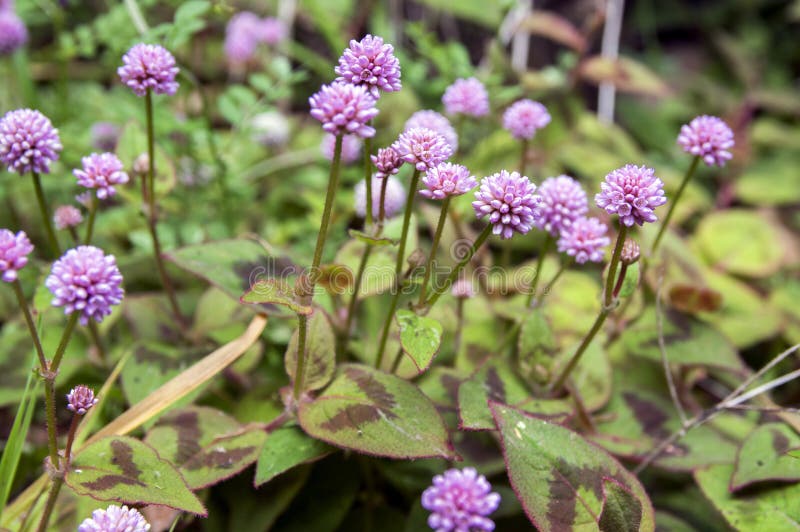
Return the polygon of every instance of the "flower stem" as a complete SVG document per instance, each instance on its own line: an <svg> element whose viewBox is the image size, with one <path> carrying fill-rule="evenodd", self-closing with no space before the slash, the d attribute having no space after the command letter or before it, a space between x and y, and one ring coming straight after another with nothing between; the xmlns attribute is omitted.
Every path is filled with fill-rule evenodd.
<svg viewBox="0 0 800 532"><path fill-rule="evenodd" d="M313 299L315 285L320 275L319 270L325 243L329 229L332 209L338 186L342 147L342 135L337 135L335 140L334 155L331 167L320 229L318 235L313 259L308 278L308 287L302 287L303 293L299 295L308 299L310 304ZM298 313L298 348L294 387L294 396L296 400L303 391L306 357L307 316Z"/></svg>
<svg viewBox="0 0 800 532"><path fill-rule="evenodd" d="M102 341L99 334L99 330L96 322L90 321L88 325L89 332L96 349L97 349L97 355L100 360L101 361L105 362L106 359L105 352Z"/></svg>
<svg viewBox="0 0 800 532"><path fill-rule="evenodd" d="M89 215L87 224L86 235L84 243L88 246L91 241L93 234L97 210L98 210L98 201L96 197L92 194L91 200L91 204L89 208Z"/></svg>
<svg viewBox="0 0 800 532"><path fill-rule="evenodd" d="M148 206L147 220L149 230L153 244L156 265L172 311L177 323L182 330L186 327L180 310L174 288L167 273L165 265L163 261L161 244L157 232L157 217L155 195L155 146L152 94L148 88L145 98L147 129L148 168L146 201Z"/></svg>
<svg viewBox="0 0 800 532"><path fill-rule="evenodd" d="M69 318L54 356L49 365L48 372L53 374L52 377L54 380L62 359L70 340L73 331L78 321L80 313L78 312L73 312Z"/></svg>
<svg viewBox="0 0 800 532"><path fill-rule="evenodd" d="M48 440L48 449L51 467L56 471L59 467L59 463L56 426L56 416L55 407L56 409L54 379L49 379L45 371L43 375L45 379L45 396L46 424Z"/></svg>
<svg viewBox="0 0 800 532"><path fill-rule="evenodd" d="M366 188L366 206L365 227L369 227L373 224L372 178L370 152L371 150L371 138L364 138L364 156L363 160L364 170L364 176Z"/></svg>
<svg viewBox="0 0 800 532"><path fill-rule="evenodd" d="M44 370L47 368L47 363L43 348L34 322L20 283L17 279L11 284L17 298L19 306L23 313L24 318L33 342L37 354L41 369Z"/></svg>
<svg viewBox="0 0 800 532"><path fill-rule="evenodd" d="M475 253L486 240L491 233L493 225L488 224L475 240L465 256L455 267L442 287L438 288L424 304L428 307L432 307L446 290L454 283L460 273L469 261L471 260Z"/></svg>
<svg viewBox="0 0 800 532"><path fill-rule="evenodd" d="M623 224L621 224L616 243L608 269L605 289L604 294L604 307L610 307L613 301L613 290L617 269L620 259L620 255L625 241L628 227Z"/></svg>
<svg viewBox="0 0 800 532"><path fill-rule="evenodd" d="M53 224L53 219L42 188L40 176L37 172L32 171L33 181L38 204L49 243L54 256L58 257L61 253L60 248Z"/></svg>
<svg viewBox="0 0 800 532"><path fill-rule="evenodd" d="M345 338L349 337L357 305L358 295L368 260L373 246L366 244L355 278L353 288L353 294L348 307L345 329Z"/></svg>
<svg viewBox="0 0 800 532"><path fill-rule="evenodd" d="M519 171L520 175L524 175L527 161L527 155L529 143L529 140L525 138L521 140L520 160L519 165Z"/></svg>
<svg viewBox="0 0 800 532"><path fill-rule="evenodd" d="M623 262L620 268L619 274L615 285L612 294L613 299L619 298L618 297L621 289L625 279L627 272L628 264Z"/></svg>
<svg viewBox="0 0 800 532"><path fill-rule="evenodd" d="M418 303L420 306L424 303L427 291L427 286L431 276L433 267L434 261L444 227L451 198L450 196L446 196L442 203L442 205L438 222L434 235L431 249L426 267L423 281L421 286L420 295Z"/></svg>
<svg viewBox="0 0 800 532"><path fill-rule="evenodd" d="M550 395L552 395L560 390L568 377L575 367L597 333L601 328L605 320L608 315L609 311L605 306L600 312L592 327L583 340L575 353L569 361L558 377L549 388Z"/></svg>
<svg viewBox="0 0 800 532"><path fill-rule="evenodd" d="M396 262L395 273L393 298L384 325L379 343L375 364L375 368L380 368L383 361L385 348L389 332L394 314L397 307L401 289L401 278L403 271L403 264L410 220L417 188L420 176L420 171L415 168L410 182L408 198L405 208L403 223Z"/></svg>
<svg viewBox="0 0 800 532"><path fill-rule="evenodd" d="M531 307L535 297L539 279L540 279L543 266L544 260L554 240L551 234L548 232L546 236L538 258L534 277L529 288L529 292L526 304L526 308Z"/></svg>
<svg viewBox="0 0 800 532"><path fill-rule="evenodd" d="M63 476L55 476L53 479L48 495L47 501L40 520L37 530L40 532L46 532L51 515L53 511L61 488L63 484Z"/></svg>
<svg viewBox="0 0 800 532"><path fill-rule="evenodd" d="M71 451L77 429L81 419L82 415L78 414L74 414L71 422L67 438L64 455L65 464L68 466L71 460Z"/></svg>
<svg viewBox="0 0 800 532"><path fill-rule="evenodd" d="M378 232L382 231L385 219L385 201L387 185L388 180L388 176L382 179L381 185L379 210L378 225Z"/></svg>
<svg viewBox="0 0 800 532"><path fill-rule="evenodd" d="M664 234L665 233L671 219L677 204L683 193L683 192L695 171L700 161L700 156L695 156L671 202L667 213L660 227L651 249L651 256L654 255Z"/></svg>

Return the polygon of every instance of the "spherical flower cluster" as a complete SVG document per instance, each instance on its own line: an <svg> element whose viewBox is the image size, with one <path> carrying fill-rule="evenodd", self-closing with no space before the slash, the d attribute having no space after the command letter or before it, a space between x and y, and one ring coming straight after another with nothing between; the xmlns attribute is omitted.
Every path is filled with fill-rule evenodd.
<svg viewBox="0 0 800 532"><path fill-rule="evenodd" d="M466 299L474 297L475 293L471 280L464 277L460 277L453 285L451 289L452 295L457 298Z"/></svg>
<svg viewBox="0 0 800 532"><path fill-rule="evenodd" d="M641 226L646 222L655 222L657 218L654 213L654 209L667 202L663 189L663 182L654 175L654 170L644 166L639 167L629 164L608 174L601 186L601 192L595 196L596 205L610 214L615 214L619 215L621 223L630 227L635 223Z"/></svg>
<svg viewBox="0 0 800 532"><path fill-rule="evenodd" d="M438 165L430 169L422 179L422 183L428 188L419 190L421 195L430 199L443 199L448 196L454 196L461 195L471 190L477 186L477 182L466 167L461 165L446 162Z"/></svg>
<svg viewBox="0 0 800 532"><path fill-rule="evenodd" d="M1 277L4 282L13 282L17 280L19 271L27 264L28 260L27 256L35 249L25 233L21 231L16 234L7 229L0 229L0 269Z"/></svg>
<svg viewBox="0 0 800 532"><path fill-rule="evenodd" d="M90 388L84 385L78 385L71 390L67 395L67 409L79 415L84 415L92 407L97 404L98 400L95 396L94 391Z"/></svg>
<svg viewBox="0 0 800 532"><path fill-rule="evenodd" d="M380 112L375 107L376 101L370 94L366 87L337 82L322 86L319 92L309 98L311 116L323 124L323 130L334 135L353 134L365 138L374 136L376 130L367 124Z"/></svg>
<svg viewBox="0 0 800 532"><path fill-rule="evenodd" d="M374 218L378 218L380 211L380 203L381 189L385 184L386 190L385 194L384 213L386 218L391 218L400 213L405 205L406 199L406 192L402 184L398 179L393 177L381 178L374 176L372 178L372 214ZM354 195L355 211L357 215L362 218L366 216L366 184L363 179L355 186Z"/></svg>
<svg viewBox="0 0 800 532"><path fill-rule="evenodd" d="M442 98L442 101L448 114L463 114L475 117L485 116L489 111L488 94L483 84L477 78L472 77L465 79L458 79L451 85L446 90Z"/></svg>
<svg viewBox="0 0 800 532"><path fill-rule="evenodd" d="M493 226L493 234L500 235L504 239L512 238L514 231L523 234L529 232L539 214L538 209L541 198L536 192L536 187L526 176L522 176L517 172L510 172L504 170L483 179L478 190L475 195L476 199L472 204L478 218L489 217L489 221Z"/></svg>
<svg viewBox="0 0 800 532"><path fill-rule="evenodd" d="M361 138L355 135L343 135L342 140L341 161L346 164L352 163L360 159L361 150L363 142ZM323 156L331 162L334 157L336 136L327 133L323 138L320 148Z"/></svg>
<svg viewBox="0 0 800 532"><path fill-rule="evenodd" d="M273 45L280 43L286 36L286 29L284 24L279 20L272 18L266 18L262 19L252 12L243 11L234 15L227 24L224 46L224 50L227 57L232 63L245 63L253 58L259 45L263 43Z"/></svg>
<svg viewBox="0 0 800 532"><path fill-rule="evenodd" d="M90 130L91 144L97 149L104 152L111 152L115 150L120 136L120 129L115 124L108 122L96 122L91 126Z"/></svg>
<svg viewBox="0 0 800 532"><path fill-rule="evenodd" d="M452 153L452 149L443 136L428 128L413 128L402 133L392 147L396 150L402 160L414 165L418 171L427 171L450 157Z"/></svg>
<svg viewBox="0 0 800 532"><path fill-rule="evenodd" d="M0 162L7 166L8 171L23 174L31 171L39 173L48 173L50 169L50 164L58 159L58 155L62 148L58 132L52 125L49 119L38 111L29 109L21 109L7 112L0 121Z"/></svg>
<svg viewBox="0 0 800 532"><path fill-rule="evenodd" d="M483 475L479 475L475 469L469 467L462 470L450 469L443 474L434 476L432 485L423 492L421 499L422 506L432 512L428 519L428 525L438 532L451 532L494 531L494 522L487 517L499 507L500 495L491 491L491 485Z"/></svg>
<svg viewBox="0 0 800 532"><path fill-rule="evenodd" d="M683 125L677 140L684 151L693 155L701 157L707 166L716 165L722 167L733 157L730 151L734 146L734 134L728 125L718 117L703 115L695 118L687 125Z"/></svg>
<svg viewBox="0 0 800 532"><path fill-rule="evenodd" d="M106 510L96 510L92 513L92 517L84 520L78 527L78 532L146 532L150 530L150 525L141 513L135 509L124 506L110 505Z"/></svg>
<svg viewBox="0 0 800 532"><path fill-rule="evenodd" d="M514 138L521 139L530 139L534 137L537 130L542 128L551 122L551 118L545 106L538 102L527 99L523 99L516 102L506 109L503 116L503 127L511 133Z"/></svg>
<svg viewBox="0 0 800 532"><path fill-rule="evenodd" d="M581 185L574 179L566 175L562 175L557 177L545 179L538 188L538 192L542 199L539 207L540 215L535 222L536 227L546 231L555 236L569 227L574 220L586 214L588 210L588 201L586 193Z"/></svg>
<svg viewBox="0 0 800 532"><path fill-rule="evenodd" d="M138 96L145 96L149 89L156 94L174 95L177 91L179 85L175 80L179 70L172 54L160 45L154 45L141 43L133 46L122 58L124 65L118 68L117 72L122 82L130 88Z"/></svg>
<svg viewBox="0 0 800 532"><path fill-rule="evenodd" d="M434 110L422 110L414 113L406 122L404 126L404 131L415 128L428 128L443 136L452 149L454 154L458 148L458 135L447 118Z"/></svg>
<svg viewBox="0 0 800 532"><path fill-rule="evenodd" d="M603 260L604 248L609 245L610 239L606 234L608 229L606 225L595 218L582 217L577 219L567 228L563 231L557 243L558 251L573 257L577 263L582 264L588 261L599 262Z"/></svg>
<svg viewBox="0 0 800 532"><path fill-rule="evenodd" d="M335 73L339 76L336 81L367 86L375 99L379 98L380 90L387 92L399 91L401 87L401 73L399 61L394 55L394 47L390 44L384 44L383 38L367 34L361 41L352 40L339 59L339 64L335 69Z"/></svg>
<svg viewBox="0 0 800 532"><path fill-rule="evenodd" d="M111 307L120 303L124 294L121 287L122 277L113 255L105 255L102 250L92 246L80 246L67 252L53 264L51 273L44 282L54 297L52 303L56 307L65 307L65 315L80 311L80 323L85 326L90 318L100 323L111 311Z"/></svg>
<svg viewBox="0 0 800 532"><path fill-rule="evenodd" d="M395 149L391 147L379 149L376 155L371 155L371 160L377 169L376 177L380 178L384 178L398 173L400 167L403 163Z"/></svg>
<svg viewBox="0 0 800 532"><path fill-rule="evenodd" d="M121 185L130 181L122 163L116 155L112 153L92 154L82 158L82 169L74 169L73 173L79 185L88 188L97 190L96 194L99 199L106 199L116 194L115 185Z"/></svg>
<svg viewBox="0 0 800 532"><path fill-rule="evenodd" d="M2 9L0 12L0 55L9 55L25 44L28 39L28 33L23 21L17 15L12 9Z"/></svg>
<svg viewBox="0 0 800 532"><path fill-rule="evenodd" d="M56 229L61 230L77 226L83 221L83 218L80 210L74 206L70 205L56 207L53 218Z"/></svg>
<svg viewBox="0 0 800 532"><path fill-rule="evenodd" d="M250 122L250 127L252 131L252 137L258 143L265 146L282 146L288 141L290 133L290 123L286 116L278 111L267 111L253 116Z"/></svg>

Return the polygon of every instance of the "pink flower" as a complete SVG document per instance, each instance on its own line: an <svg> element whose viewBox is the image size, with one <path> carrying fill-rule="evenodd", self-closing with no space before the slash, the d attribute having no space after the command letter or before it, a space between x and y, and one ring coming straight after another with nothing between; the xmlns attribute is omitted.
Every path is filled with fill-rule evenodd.
<svg viewBox="0 0 800 532"><path fill-rule="evenodd" d="M47 117L38 111L29 109L19 109L6 113L0 121L0 162L7 166L8 172L16 172L21 175L28 172L49 173L50 169L50 164L58 160L62 146L58 132Z"/></svg>
<svg viewBox="0 0 800 532"><path fill-rule="evenodd" d="M609 213L619 215L621 223L629 227L635 224L642 225L646 222L655 222L657 218L653 210L667 201L663 189L663 182L655 176L653 169L643 166L639 167L629 164L608 174L601 186L601 192L594 197L597 206Z"/></svg>
<svg viewBox="0 0 800 532"><path fill-rule="evenodd" d="M458 135L446 117L435 111L431 110L422 110L414 113L406 122L404 126L404 132L414 128L427 128L443 136L452 149L454 154L458 148Z"/></svg>
<svg viewBox="0 0 800 532"><path fill-rule="evenodd" d="M403 132L392 146L397 152L402 160L411 164L419 171L427 171L450 157L452 153L452 149L443 136L427 128L416 128Z"/></svg>
<svg viewBox="0 0 800 532"><path fill-rule="evenodd" d="M15 234L7 229L0 229L0 267L1 279L5 282L13 282L17 280L19 271L28 263L28 255L32 252L34 248L27 236L22 230Z"/></svg>
<svg viewBox="0 0 800 532"><path fill-rule="evenodd" d="M334 135L353 134L365 138L374 136L376 130L367 124L380 112L375 107L375 100L364 86L358 86L339 82L335 82L329 85L325 85L315 94L309 98L311 116L323 124L323 130Z"/></svg>
<svg viewBox="0 0 800 532"><path fill-rule="evenodd" d="M97 404L98 400L95 396L94 391L90 388L84 385L78 385L71 390L67 395L67 409L79 415L85 415L90 408Z"/></svg>
<svg viewBox="0 0 800 532"><path fill-rule="evenodd" d="M488 217L490 222L493 226L493 234L499 235L504 239L512 238L514 231L523 234L529 232L538 214L538 206L541 200L540 196L536 194L536 187L526 176L522 176L517 172L502 171L487 177L482 180L472 205L478 218Z"/></svg>
<svg viewBox="0 0 800 532"><path fill-rule="evenodd" d="M568 228L574 220L585 215L588 210L588 201L586 193L581 185L571 177L564 175L545 179L538 188L538 192L542 199L540 206L540 216L535 222L536 227L546 231L555 236Z"/></svg>
<svg viewBox="0 0 800 532"><path fill-rule="evenodd" d="M423 492L421 499L422 506L432 512L428 519L428 525L438 532L452 532L493 531L495 526L494 522L487 517L497 509L501 499L499 494L492 492L490 483L473 468L467 467L462 470L454 469L447 470L444 474L434 476L432 485Z"/></svg>
<svg viewBox="0 0 800 532"><path fill-rule="evenodd" d="M127 86L138 96L145 96L149 89L156 94L175 95L180 84L175 80L179 70L171 53L161 46L141 43L133 46L122 58L124 64L117 71L122 82Z"/></svg>
<svg viewBox="0 0 800 532"><path fill-rule="evenodd" d="M336 81L365 86L369 89L372 96L376 99L380 97L380 91L392 92L401 90L401 73L399 61L393 54L393 45L384 43L383 38L367 34L361 41L351 40L348 48L346 48L339 60L339 64L335 69L335 73L339 76Z"/></svg>
<svg viewBox="0 0 800 532"><path fill-rule="evenodd" d="M79 225L83 220L80 210L74 206L70 205L56 207L53 218L56 229L61 230Z"/></svg>
<svg viewBox="0 0 800 532"><path fill-rule="evenodd" d="M84 187L97 190L96 194L99 199L103 200L115 195L116 191L113 185L120 185L129 182L129 177L125 171L122 163L116 155L112 153L92 154L82 158L82 169L76 169L72 171L77 180L78 184Z"/></svg>
<svg viewBox="0 0 800 532"><path fill-rule="evenodd" d="M588 261L601 262L604 256L604 248L610 244L610 239L606 234L608 229L606 225L595 218L580 217L562 232L560 238L557 243L558 251L573 257L577 263L582 264Z"/></svg>
<svg viewBox="0 0 800 532"><path fill-rule="evenodd" d="M488 94L483 84L477 78L472 77L467 79L458 79L451 85L446 90L442 98L442 101L448 114L463 114L475 117L485 116L489 111Z"/></svg>
<svg viewBox="0 0 800 532"><path fill-rule="evenodd" d="M545 106L538 102L527 99L523 99L516 102L507 109L503 116L503 127L507 130L511 132L512 136L519 139L530 139L534 137L537 130L542 128L551 122L551 118Z"/></svg>
<svg viewBox="0 0 800 532"><path fill-rule="evenodd" d="M426 188L419 191L420 195L432 199L444 199L445 197L461 195L471 190L477 186L477 182L466 167L461 165L445 162L438 165L427 171L426 175L421 179Z"/></svg>
<svg viewBox="0 0 800 532"><path fill-rule="evenodd" d="M730 151L734 146L734 135L729 126L719 118L714 116L703 115L695 118L687 125L682 126L677 141L684 151L693 155L701 157L706 165L710 166L715 165L722 167L733 157Z"/></svg>

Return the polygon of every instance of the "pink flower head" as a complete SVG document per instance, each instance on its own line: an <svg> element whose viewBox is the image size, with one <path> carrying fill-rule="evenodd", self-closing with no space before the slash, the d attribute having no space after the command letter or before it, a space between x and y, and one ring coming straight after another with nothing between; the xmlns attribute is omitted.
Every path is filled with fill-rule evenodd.
<svg viewBox="0 0 800 532"><path fill-rule="evenodd" d="M574 220L585 215L588 210L588 201L586 193L581 185L574 179L565 175L545 179L538 188L538 192L542 199L539 207L540 215L535 222L536 227L556 236L570 226Z"/></svg>
<svg viewBox="0 0 800 532"><path fill-rule="evenodd" d="M443 199L448 196L454 196L461 195L471 190L477 186L477 182L466 167L461 165L445 162L438 165L430 169L422 179L423 183L427 188L419 191L421 195L430 199Z"/></svg>
<svg viewBox="0 0 800 532"><path fill-rule="evenodd" d="M472 205L478 218L489 217L489 221L493 226L493 234L500 235L504 239L512 238L514 231L523 234L529 232L539 214L538 209L541 198L536 193L536 187L526 176L522 176L517 172L510 172L503 170L498 173L483 178Z"/></svg>
<svg viewBox="0 0 800 532"><path fill-rule="evenodd" d="M687 125L683 125L677 140L684 151L693 155L701 157L707 166L716 165L722 167L733 157L730 151L734 146L734 136L732 130L723 120L714 116L703 115L695 118Z"/></svg>
<svg viewBox="0 0 800 532"><path fill-rule="evenodd" d="M67 395L67 409L79 415L84 415L92 407L97 404L98 400L95 396L94 391L90 388L84 385L78 385L71 390Z"/></svg>
<svg viewBox="0 0 800 532"><path fill-rule="evenodd" d="M369 88L371 94L376 100L380 95L380 90L387 92L399 91L401 87L401 71L399 61L394 55L392 44L384 44L383 38L367 34L361 41L351 40L348 48L344 50L343 54L339 59L339 64L335 69L335 73L339 76L336 81L365 86Z"/></svg>
<svg viewBox="0 0 800 532"><path fill-rule="evenodd" d="M536 131L544 127L551 122L551 118L545 106L538 102L527 99L523 99L516 102L506 109L503 116L503 127L511 133L514 138L521 139L532 139L535 135Z"/></svg>
<svg viewBox="0 0 800 532"><path fill-rule="evenodd" d="M25 45L28 39L28 34L27 29L24 23L12 9L2 9L0 12L0 55L8 55Z"/></svg>
<svg viewBox="0 0 800 532"><path fill-rule="evenodd" d="M138 96L145 96L149 89L156 94L174 95L180 85L175 80L179 70L172 54L160 45L155 45L140 43L133 46L122 58L124 65L118 68L117 72L122 82L127 86Z"/></svg>
<svg viewBox="0 0 800 532"><path fill-rule="evenodd" d="M287 35L287 29L285 23L278 19L271 17L267 17L262 19L261 20L259 26L259 37L260 41L268 45L277 45L286 39Z"/></svg>
<svg viewBox="0 0 800 532"><path fill-rule="evenodd" d="M487 517L499 507L500 495L491 491L491 485L483 475L479 475L474 468L468 467L462 470L454 469L447 470L444 474L434 476L432 485L423 492L421 499L422 506L432 512L428 519L428 525L438 532L454 532L493 531L495 526L494 522Z"/></svg>
<svg viewBox="0 0 800 532"><path fill-rule="evenodd" d="M121 185L127 183L129 179L122 163L116 155L112 153L92 154L82 158L82 169L74 169L73 173L79 185L91 189L97 189L96 196L102 200L108 198L116 194L114 185Z"/></svg>
<svg viewBox="0 0 800 532"><path fill-rule="evenodd" d="M399 180L392 176L385 178L380 178L373 175L371 184L372 190L372 213L374 218L378 218L380 211L380 201L381 189L384 185L384 180L386 188L384 212L386 219L391 218L401 212L406 202L406 192L403 186ZM362 219L366 214L366 185L363 179L356 184L354 191L355 214Z"/></svg>
<svg viewBox="0 0 800 532"><path fill-rule="evenodd" d="M402 133L392 146L398 153L402 160L414 165L418 171L427 171L450 157L452 153L452 149L443 136L428 128L413 128Z"/></svg>
<svg viewBox="0 0 800 532"><path fill-rule="evenodd" d="M19 109L6 113L0 121L0 162L7 166L8 172L16 172L21 175L28 172L49 173L51 163L57 160L62 147L58 132L47 117L38 111L29 109Z"/></svg>
<svg viewBox="0 0 800 532"><path fill-rule="evenodd" d="M99 323L111 312L111 308L121 302L124 293L121 287L122 277L113 255L105 255L102 250L93 246L81 246L69 250L53 264L51 272L44 283L54 297L51 305L58 307L65 307L65 315L80 311L80 324L86 325L90 317Z"/></svg>
<svg viewBox="0 0 800 532"><path fill-rule="evenodd" d="M141 513L135 509L124 506L110 505L107 509L103 510L98 509L92 513L92 517L84 520L78 527L78 532L148 532L150 529L150 525Z"/></svg>
<svg viewBox="0 0 800 532"><path fill-rule="evenodd" d="M458 79L451 85L446 90L442 98L442 101L448 114L464 114L469 116L478 117L486 115L489 111L488 94L483 84L477 78L472 77L465 79Z"/></svg>
<svg viewBox="0 0 800 532"><path fill-rule="evenodd" d="M19 271L28 263L28 255L32 252L34 248L27 236L22 230L15 234L7 229L0 229L0 267L1 279L5 282L13 282L17 280Z"/></svg>
<svg viewBox="0 0 800 532"><path fill-rule="evenodd" d="M404 131L415 128L426 128L434 131L443 136L452 149L454 154L458 148L458 135L447 118L436 111L430 110L422 110L414 113L406 122L404 126Z"/></svg>
<svg viewBox="0 0 800 532"><path fill-rule="evenodd" d="M384 178L398 173L400 167L403 163L395 149L391 147L379 149L376 155L371 155L371 160L378 171L375 177Z"/></svg>
<svg viewBox="0 0 800 532"><path fill-rule="evenodd" d="M663 189L663 182L655 176L653 169L644 166L628 165L610 172L601 185L601 192L595 195L595 201L597 206L609 213L619 215L621 223L629 227L635 223L641 226L646 222L655 222L657 218L654 213L654 209L667 202Z"/></svg>
<svg viewBox="0 0 800 532"><path fill-rule="evenodd" d="M355 135L343 135L342 142L341 161L346 164L349 164L359 160L363 143L361 138ZM321 143L321 151L326 160L333 161L334 155L336 136L330 134L326 134Z"/></svg>
<svg viewBox="0 0 800 532"><path fill-rule="evenodd" d="M319 92L309 98L311 116L323 124L323 130L334 135L353 134L365 138L374 136L376 130L367 124L380 112L375 107L376 101L370 94L365 86L335 82L329 85L322 86Z"/></svg>
<svg viewBox="0 0 800 532"><path fill-rule="evenodd" d="M80 210L74 206L70 205L63 205L55 209L53 218L56 229L61 230L77 226L83 221L83 218Z"/></svg>
<svg viewBox="0 0 800 532"><path fill-rule="evenodd" d="M573 257L577 263L582 264L588 261L602 262L604 254L604 248L609 245L610 239L606 234L608 229L606 225L596 218L581 217L577 219L568 227L564 229L557 243L558 251Z"/></svg>

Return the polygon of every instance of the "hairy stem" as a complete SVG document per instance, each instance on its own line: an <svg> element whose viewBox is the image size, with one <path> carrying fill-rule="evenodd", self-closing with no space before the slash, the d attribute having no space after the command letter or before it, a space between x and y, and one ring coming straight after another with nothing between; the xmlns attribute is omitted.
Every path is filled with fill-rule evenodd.
<svg viewBox="0 0 800 532"><path fill-rule="evenodd" d="M445 223L447 218L447 214L451 198L449 195L443 200L437 227L433 236L432 245L425 269L424 278L421 287L418 304L421 305L424 303L427 291L427 286L431 276L436 255Z"/></svg>
<svg viewBox="0 0 800 532"><path fill-rule="evenodd" d="M610 307L613 301L613 289L621 253L624 242L626 238L627 228L624 224L621 224L616 243L608 269L604 295L604 307Z"/></svg>
<svg viewBox="0 0 800 532"><path fill-rule="evenodd" d="M602 326L609 312L606 308L603 308L596 319L592 327L583 340L567 364L553 383L549 388L549 394L552 395L556 393L560 390L586 350Z"/></svg>
<svg viewBox="0 0 800 532"><path fill-rule="evenodd" d="M466 265L471 260L475 253L486 240L492 232L492 224L486 226L473 243L465 256L455 267L442 287L437 288L425 304L429 308L435 304L444 292L450 288L457 278L460 273Z"/></svg>
<svg viewBox="0 0 800 532"><path fill-rule="evenodd" d="M91 197L91 204L89 208L89 215L87 223L86 234L84 242L85 245L89 245L93 236L95 221L98 208L98 200L93 194Z"/></svg>
<svg viewBox="0 0 800 532"><path fill-rule="evenodd" d="M23 292L22 287L19 281L15 280L11 284L17 298L19 306L23 313L24 318L35 347L41 370L43 371L47 369L47 362L37 329L29 308L28 304Z"/></svg>

